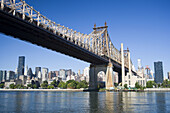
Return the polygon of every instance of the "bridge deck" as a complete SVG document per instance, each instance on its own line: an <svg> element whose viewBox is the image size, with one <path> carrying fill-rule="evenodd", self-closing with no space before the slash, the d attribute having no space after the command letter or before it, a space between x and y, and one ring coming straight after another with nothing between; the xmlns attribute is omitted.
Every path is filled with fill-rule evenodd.
<svg viewBox="0 0 170 113"><path fill-rule="evenodd" d="M30 42L33 44L44 47L63 54L68 55L75 58L94 64L107 64L109 61L108 57L102 57L95 54L73 43L62 37L51 32L50 31L43 28L37 26L33 24L21 19L22 18L17 17L5 12L5 11L0 10L0 32L5 33L3 34L9 35L22 40ZM121 64L120 64L117 62L112 60L113 65L114 67L114 71L120 72L121 70ZM125 67L126 72L128 71L127 67L126 69Z"/></svg>

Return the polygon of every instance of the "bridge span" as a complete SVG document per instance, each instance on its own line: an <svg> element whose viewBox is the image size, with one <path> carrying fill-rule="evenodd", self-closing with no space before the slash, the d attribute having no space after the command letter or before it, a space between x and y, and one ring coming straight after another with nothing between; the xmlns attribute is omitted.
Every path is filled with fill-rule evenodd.
<svg viewBox="0 0 170 113"><path fill-rule="evenodd" d="M123 85L124 77L127 72L136 74L136 72L132 70L132 62L130 58L130 52L128 49L126 50L123 49L123 44L121 44L121 51L115 48L110 39L108 32L108 27L106 21L104 26L97 28L95 24L93 30L90 34L84 34L76 31L67 27L57 24L44 16L30 6L24 1L20 0L0 0L1 4L0 9L1 7L0 14L0 32L22 40L27 41L33 44L44 47L63 54L91 63L90 70L90 89L96 89L97 79L97 73L102 70L106 73L107 78L106 83L106 87L113 87L113 83L112 78L113 73L112 72L113 70L119 73L119 83L121 81Z"/></svg>

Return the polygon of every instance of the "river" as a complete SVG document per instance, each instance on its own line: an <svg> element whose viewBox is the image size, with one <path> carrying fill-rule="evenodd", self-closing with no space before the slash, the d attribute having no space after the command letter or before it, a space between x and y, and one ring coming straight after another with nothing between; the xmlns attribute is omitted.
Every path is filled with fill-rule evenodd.
<svg viewBox="0 0 170 113"><path fill-rule="evenodd" d="M0 112L16 112L29 113L34 112L32 113L45 112L50 112L54 113L58 112L63 113L73 112L82 113L109 113L130 112L155 113L163 113L170 112L170 92L49 92L27 91L23 92L17 91L19 92L11 91L12 92L1 91L0 94Z"/></svg>

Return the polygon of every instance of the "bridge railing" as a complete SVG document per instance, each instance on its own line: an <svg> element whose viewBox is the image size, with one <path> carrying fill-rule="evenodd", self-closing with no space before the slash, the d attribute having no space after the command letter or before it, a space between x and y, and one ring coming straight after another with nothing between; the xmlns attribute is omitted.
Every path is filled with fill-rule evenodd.
<svg viewBox="0 0 170 113"><path fill-rule="evenodd" d="M57 24L53 21L44 16L37 11L32 7L22 0L0 0L1 6L1 10L4 10L5 6L6 8L10 8L6 11L14 16L18 17L30 23L54 33L54 34L58 35L75 44L87 50L92 52L97 55L102 56L104 55L121 64L121 52L115 48L110 39L109 34L108 36L109 50L106 51L108 52L104 52L106 47L106 41L104 33L108 31L105 28L100 31L101 30L97 31L94 30L92 33L88 34L84 34L76 31L77 30L69 29L69 28L59 24ZM128 62L126 54L125 57L125 67L128 67Z"/></svg>

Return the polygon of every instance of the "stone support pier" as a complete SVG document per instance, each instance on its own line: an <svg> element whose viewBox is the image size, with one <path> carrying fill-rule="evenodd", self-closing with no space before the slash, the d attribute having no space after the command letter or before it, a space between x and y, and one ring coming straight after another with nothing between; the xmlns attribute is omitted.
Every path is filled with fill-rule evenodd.
<svg viewBox="0 0 170 113"><path fill-rule="evenodd" d="M113 77L113 67L112 63L109 63L107 67L106 75L106 79L105 83L106 85L106 89L108 89L113 88L114 84Z"/></svg>
<svg viewBox="0 0 170 113"><path fill-rule="evenodd" d="M90 78L89 83L89 90L97 90L98 88L97 74L101 71L102 71L104 72L106 76L106 80L105 83L106 89L109 89L114 86L113 81L113 67L112 63L107 63L109 64L101 65L97 65L91 64L90 67L89 74Z"/></svg>

